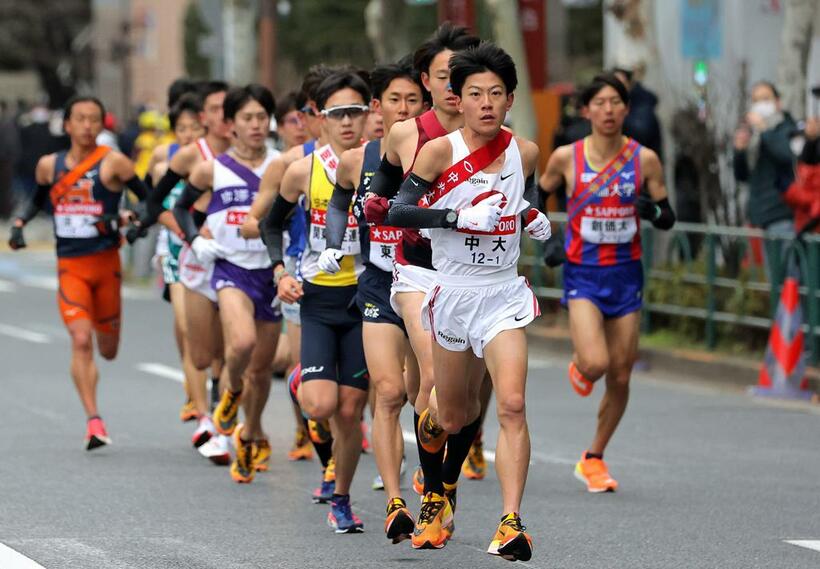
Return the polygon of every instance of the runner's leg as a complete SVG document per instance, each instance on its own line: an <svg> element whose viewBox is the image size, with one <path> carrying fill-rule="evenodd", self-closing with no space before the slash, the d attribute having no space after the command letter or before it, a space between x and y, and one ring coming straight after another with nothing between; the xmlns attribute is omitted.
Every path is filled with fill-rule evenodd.
<svg viewBox="0 0 820 569"><path fill-rule="evenodd" d="M206 384L207 376L204 370L197 369L193 362L189 345L187 324L184 299L185 287L180 283L173 283L169 285L171 302L174 311L175 323L175 328L179 333L180 352L185 381L186 391L195 408L200 415L207 415L209 410Z"/></svg>
<svg viewBox="0 0 820 569"><path fill-rule="evenodd" d="M281 326L280 322L256 321L256 344L247 369L245 373L246 381L246 394L251 393L251 398L246 395L245 400L246 421L243 432L247 437L257 440L266 438L262 426L262 415L269 396L271 384L271 362L277 346Z"/></svg>
<svg viewBox="0 0 820 569"><path fill-rule="evenodd" d="M573 361L579 372L590 382L594 382L605 374L609 366L609 355L604 327L604 320L600 310L591 301L584 299L575 299L568 302L570 332L574 350Z"/></svg>

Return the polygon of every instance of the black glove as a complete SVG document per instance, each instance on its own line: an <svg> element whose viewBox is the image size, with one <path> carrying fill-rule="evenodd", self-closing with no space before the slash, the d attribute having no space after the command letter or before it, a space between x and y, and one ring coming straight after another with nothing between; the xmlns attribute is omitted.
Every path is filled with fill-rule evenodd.
<svg viewBox="0 0 820 569"><path fill-rule="evenodd" d="M23 228L16 226L12 226L10 232L10 237L8 241L9 246L12 250L16 250L21 249L26 247L26 244L23 233Z"/></svg>
<svg viewBox="0 0 820 569"><path fill-rule="evenodd" d="M126 233L126 239L129 244L132 245L136 242L137 239L143 238L148 235L148 229L142 225L141 220L137 220L136 222L129 227Z"/></svg>
<svg viewBox="0 0 820 569"><path fill-rule="evenodd" d="M560 232L554 232L545 244L544 255L544 261L547 266L553 268L558 267L566 261L566 257L563 239Z"/></svg>
<svg viewBox="0 0 820 569"><path fill-rule="evenodd" d="M648 193L642 193L639 194L636 206L640 218L653 222L657 220L661 213L660 209L651 198Z"/></svg>
<svg viewBox="0 0 820 569"><path fill-rule="evenodd" d="M108 235L119 232L120 224L120 219L119 214L104 214L97 217L95 225L100 235Z"/></svg>

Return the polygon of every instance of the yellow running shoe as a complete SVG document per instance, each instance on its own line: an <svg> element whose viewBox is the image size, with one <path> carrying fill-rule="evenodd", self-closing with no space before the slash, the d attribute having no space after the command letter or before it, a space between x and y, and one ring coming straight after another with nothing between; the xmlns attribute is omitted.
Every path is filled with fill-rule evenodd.
<svg viewBox="0 0 820 569"><path fill-rule="evenodd" d="M445 497L429 491L423 498L420 512L412 535L412 547L416 549L438 549L443 548L452 536L454 529L454 519L449 500Z"/></svg>
<svg viewBox="0 0 820 569"><path fill-rule="evenodd" d="M218 433L228 436L232 435L237 425L239 406L241 399L241 391L235 393L227 389L222 394L221 398L213 414L213 423Z"/></svg>
<svg viewBox="0 0 820 569"><path fill-rule="evenodd" d="M242 424L240 424L234 429L233 436L233 440L236 454L230 468L230 473L233 480L238 483L248 483L252 482L255 474L254 462L253 458L254 452L254 446L253 441L245 441L241 439Z"/></svg>
<svg viewBox="0 0 820 569"><path fill-rule="evenodd" d="M199 414L194 405L190 399L185 402L181 408L180 413L180 420L183 422L189 422L195 420L199 418Z"/></svg>
<svg viewBox="0 0 820 569"><path fill-rule="evenodd" d="M423 471L420 465L414 470L412 479L413 489L419 496L424 496L424 476Z"/></svg>
<svg viewBox="0 0 820 569"><path fill-rule="evenodd" d="M311 460L313 456L313 450L311 442L306 432L301 430L298 430L295 435L294 445L288 453L288 460L292 461Z"/></svg>
<svg viewBox="0 0 820 569"><path fill-rule="evenodd" d="M581 460L576 464L574 474L577 479L587 485L587 490L591 493L615 492L618 487L618 483L610 475L606 464L602 459L593 457L587 458L586 451L582 456Z"/></svg>
<svg viewBox="0 0 820 569"><path fill-rule="evenodd" d="M532 556L532 541L530 537L526 532L526 527L522 525L520 517L515 511L502 517L501 522L494 537L489 546L487 552L492 555L497 555L509 561L529 561Z"/></svg>
<svg viewBox="0 0 820 569"><path fill-rule="evenodd" d="M469 479L476 480L481 480L485 478L487 465L483 451L483 442L478 440L472 444L468 455L462 466L462 474Z"/></svg>
<svg viewBox="0 0 820 569"><path fill-rule="evenodd" d="M387 507L385 526L386 537L396 544L411 538L415 527L415 523L408 509L405 501L399 497L393 497Z"/></svg>
<svg viewBox="0 0 820 569"><path fill-rule="evenodd" d="M443 428L434 421L428 408L423 411L419 417L418 429L418 439L423 449L429 453L438 453L446 442L448 434Z"/></svg>
<svg viewBox="0 0 820 569"><path fill-rule="evenodd" d="M315 443L319 444L327 442L332 438L331 428L328 420L317 421L310 419L312 420L308 420L308 432L311 440Z"/></svg>
<svg viewBox="0 0 820 569"><path fill-rule="evenodd" d="M269 470L269 463L271 456L271 448L268 439L265 438L253 441L253 462L255 470L259 472L265 472Z"/></svg>

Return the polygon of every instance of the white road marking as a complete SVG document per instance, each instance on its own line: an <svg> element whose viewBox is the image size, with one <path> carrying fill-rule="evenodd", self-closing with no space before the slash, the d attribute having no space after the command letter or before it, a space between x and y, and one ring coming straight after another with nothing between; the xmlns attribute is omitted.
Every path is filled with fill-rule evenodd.
<svg viewBox="0 0 820 569"><path fill-rule="evenodd" d="M5 545L0 542L0 566L4 569L44 569L43 566Z"/></svg>
<svg viewBox="0 0 820 569"><path fill-rule="evenodd" d="M14 338L40 344L46 344L51 342L51 339L48 335L11 325L0 323L0 334Z"/></svg>
<svg viewBox="0 0 820 569"><path fill-rule="evenodd" d="M138 370L147 373L175 381L180 383L184 383L184 374L181 370L163 364L151 362L144 362L146 363L141 363L136 366Z"/></svg>
<svg viewBox="0 0 820 569"><path fill-rule="evenodd" d="M17 287L14 282L0 279L0 292L13 293L17 291Z"/></svg>
<svg viewBox="0 0 820 569"><path fill-rule="evenodd" d="M785 540L786 543L800 547L809 549L820 552L820 540Z"/></svg>

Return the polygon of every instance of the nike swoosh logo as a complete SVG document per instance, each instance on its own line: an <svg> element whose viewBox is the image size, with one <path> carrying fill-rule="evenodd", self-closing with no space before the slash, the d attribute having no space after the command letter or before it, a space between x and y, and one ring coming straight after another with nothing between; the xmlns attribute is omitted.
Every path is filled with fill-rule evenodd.
<svg viewBox="0 0 820 569"><path fill-rule="evenodd" d="M500 180L502 181L510 177L515 173L513 172L514 173L510 173L505 176L503 175L501 175Z"/></svg>
<svg viewBox="0 0 820 569"><path fill-rule="evenodd" d="M514 319L516 322L521 321L527 318L527 315L520 317L514 317Z"/></svg>
<svg viewBox="0 0 820 569"><path fill-rule="evenodd" d="M416 181L411 179L411 181L414 185L414 186L418 187L419 185Z"/></svg>

